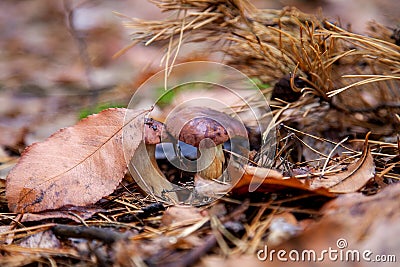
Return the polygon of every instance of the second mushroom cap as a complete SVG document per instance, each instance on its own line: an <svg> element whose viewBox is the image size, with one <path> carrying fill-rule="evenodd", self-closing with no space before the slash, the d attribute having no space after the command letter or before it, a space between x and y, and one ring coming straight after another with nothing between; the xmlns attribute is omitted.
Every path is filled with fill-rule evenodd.
<svg viewBox="0 0 400 267"><path fill-rule="evenodd" d="M216 146L223 143L236 136L247 137L247 132L243 124L239 120L235 119L228 115L219 111L204 107L183 107L169 116L167 120L167 130L173 137L178 139L181 141L196 147L199 147L201 141L208 138L214 142L207 142L203 145L206 147Z"/></svg>

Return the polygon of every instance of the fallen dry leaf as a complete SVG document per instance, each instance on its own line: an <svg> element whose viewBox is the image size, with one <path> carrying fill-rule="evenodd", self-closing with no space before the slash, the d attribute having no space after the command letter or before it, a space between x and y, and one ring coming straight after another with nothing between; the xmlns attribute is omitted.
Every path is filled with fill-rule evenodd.
<svg viewBox="0 0 400 267"><path fill-rule="evenodd" d="M248 193L253 191L258 192L277 192L283 190L310 192L315 194L330 197L336 196L325 188L318 188L312 189L307 185L303 183L299 180L295 178L283 179L282 174L274 170L258 167L246 166L244 172L242 176L232 189L232 192L236 195L244 195ZM254 190L249 190L250 188L254 188Z"/></svg>
<svg viewBox="0 0 400 267"><path fill-rule="evenodd" d="M19 244L20 246L28 248L51 248L49 249L61 248L61 244L60 242L51 230L45 230L47 231L37 233L29 236L23 239Z"/></svg>
<svg viewBox="0 0 400 267"><path fill-rule="evenodd" d="M6 192L9 208L12 212L39 212L45 210L52 210L67 206L83 206L94 203L102 197L111 194L123 177L127 169L123 147L131 157L142 139L145 110L137 111L122 109L107 109L100 113L90 116L71 127L65 128L60 130L41 143L36 143L30 146L25 150L18 163L11 171L7 178ZM124 142L124 148L122 142L122 133L124 128L130 131L124 131L124 137L129 138L130 142Z"/></svg>
<svg viewBox="0 0 400 267"><path fill-rule="evenodd" d="M177 186L169 182L159 168L155 158L155 150L156 146L151 144L146 145L143 141L138 146L129 164L129 169L132 176L141 189L143 189L148 194L161 201L166 201L174 203L178 203L181 201L185 201L188 196L185 190L176 190Z"/></svg>
<svg viewBox="0 0 400 267"><path fill-rule="evenodd" d="M339 182L333 186L329 188L329 192L340 193L348 193L357 191L363 187L370 179L374 177L375 173L375 166L374 161L369 148L365 148L361 157L357 162L353 164L348 166L347 170L346 172L335 175Z"/></svg>
<svg viewBox="0 0 400 267"><path fill-rule="evenodd" d="M368 135L365 143L363 152L359 160L352 164L348 165L346 171L337 174L331 175L325 175L324 178L315 178L310 186L311 188L322 187L329 188L329 191L333 193L348 193L355 192L361 189L370 179L374 177L375 173L375 166L373 158L371 154L370 148L368 146Z"/></svg>

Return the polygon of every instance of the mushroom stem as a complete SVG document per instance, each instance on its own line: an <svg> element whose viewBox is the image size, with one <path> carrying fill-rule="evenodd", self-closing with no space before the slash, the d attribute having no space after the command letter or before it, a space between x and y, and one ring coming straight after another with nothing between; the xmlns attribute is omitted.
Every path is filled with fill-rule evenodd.
<svg viewBox="0 0 400 267"><path fill-rule="evenodd" d="M230 139L238 137L242 137L247 139L247 131L243 124L238 120L222 112L205 107L197 107L183 106L167 117L166 128L167 132L173 137L192 146L199 148L201 154L197 161L197 171L199 175L205 179L217 179L222 175L225 162L224 154L222 148L222 144Z"/></svg>
<svg viewBox="0 0 400 267"><path fill-rule="evenodd" d="M202 178L209 179L217 179L222 175L223 171L223 167L225 163L225 158L222 147L222 144L215 147L207 148L201 148L201 156L198 160L198 169L202 169L198 173Z"/></svg>

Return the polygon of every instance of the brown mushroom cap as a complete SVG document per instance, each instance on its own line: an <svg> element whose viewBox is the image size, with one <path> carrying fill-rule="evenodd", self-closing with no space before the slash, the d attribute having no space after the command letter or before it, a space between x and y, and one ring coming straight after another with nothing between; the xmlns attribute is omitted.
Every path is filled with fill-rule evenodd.
<svg viewBox="0 0 400 267"><path fill-rule="evenodd" d="M167 130L173 137L178 139L181 141L196 147L199 147L201 141L208 138L214 142L206 142L205 147L210 147L221 144L227 141L231 138L237 136L247 137L247 131L241 122L224 113L205 107L183 107L169 116L167 119L166 126Z"/></svg>
<svg viewBox="0 0 400 267"><path fill-rule="evenodd" d="M163 123L160 122L150 118L146 118L144 124L144 139L146 144L151 144L155 145L156 144L161 143L162 136L163 131L165 131L165 127Z"/></svg>

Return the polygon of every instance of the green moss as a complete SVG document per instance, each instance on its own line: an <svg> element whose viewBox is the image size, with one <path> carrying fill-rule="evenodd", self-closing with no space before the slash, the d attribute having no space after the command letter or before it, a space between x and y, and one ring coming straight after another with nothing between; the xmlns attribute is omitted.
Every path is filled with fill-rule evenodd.
<svg viewBox="0 0 400 267"><path fill-rule="evenodd" d="M157 90L156 94L159 96L160 96L156 104L162 108L167 106L172 103L173 100L176 95L176 92L173 90L165 91L163 87L162 87L155 89Z"/></svg>
<svg viewBox="0 0 400 267"><path fill-rule="evenodd" d="M252 78L251 80L256 84L258 88L262 90L262 89L266 89L271 87L271 85L269 84L263 83L260 79L256 78Z"/></svg>
<svg viewBox="0 0 400 267"><path fill-rule="evenodd" d="M121 108L125 107L124 105L112 103L102 103L90 108L83 108L79 113L79 119L82 119L87 117L90 115L98 113L106 109L111 108Z"/></svg>

